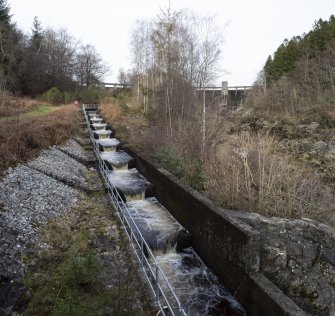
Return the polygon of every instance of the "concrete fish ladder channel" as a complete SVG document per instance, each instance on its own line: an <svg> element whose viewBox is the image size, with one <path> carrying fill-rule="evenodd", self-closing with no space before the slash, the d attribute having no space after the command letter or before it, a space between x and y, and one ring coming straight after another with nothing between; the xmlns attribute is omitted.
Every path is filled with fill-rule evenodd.
<svg viewBox="0 0 335 316"><path fill-rule="evenodd" d="M123 151L118 149L120 142L113 137L114 133L103 121L93 105L91 110L83 107L85 117L96 156L99 162L100 171L108 190L111 201L117 210L140 264L152 290L155 302L163 315L246 315L245 309L241 305L219 280L213 272L205 265L192 247L192 237L189 233L150 192L152 187L151 183L135 168L129 167L135 158Z"/></svg>

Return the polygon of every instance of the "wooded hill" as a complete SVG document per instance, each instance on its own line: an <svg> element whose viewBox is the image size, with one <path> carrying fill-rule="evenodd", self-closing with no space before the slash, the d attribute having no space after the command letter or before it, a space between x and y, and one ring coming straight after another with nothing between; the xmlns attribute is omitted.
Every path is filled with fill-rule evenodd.
<svg viewBox="0 0 335 316"><path fill-rule="evenodd" d="M86 87L96 86L107 71L107 67L93 46L80 43L65 29L44 29L36 16L33 22L30 34L24 34L16 25L12 20L12 16L10 13L10 7L5 0L0 0L0 96L5 91L10 91L16 94L21 95L38 96L53 87L63 91L73 91L79 87Z"/></svg>
<svg viewBox="0 0 335 316"><path fill-rule="evenodd" d="M314 106L321 103L326 104L332 104L335 93L335 18L333 14L328 21L319 20L315 22L311 31L300 36L295 36L289 40L285 39L272 56L269 56L262 71L256 83L264 88L260 93L255 93L251 101L255 107L264 106L272 110L279 110L283 109L292 111L296 111L302 106Z"/></svg>

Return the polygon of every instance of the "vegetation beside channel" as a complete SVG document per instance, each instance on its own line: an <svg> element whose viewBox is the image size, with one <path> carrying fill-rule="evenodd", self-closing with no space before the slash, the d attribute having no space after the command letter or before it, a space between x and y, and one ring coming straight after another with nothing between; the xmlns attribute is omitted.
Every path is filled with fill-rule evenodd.
<svg viewBox="0 0 335 316"><path fill-rule="evenodd" d="M29 268L25 283L27 289L26 298L28 305L25 315L142 315L147 315L151 312L147 297L138 278L137 269L133 263L127 248L127 242L122 239L117 220L113 217L111 208L107 203L104 193L93 193L86 196L81 195L76 207L62 216L50 221L47 226L43 228L41 235L41 242L44 246L37 255L26 255L25 261Z"/></svg>

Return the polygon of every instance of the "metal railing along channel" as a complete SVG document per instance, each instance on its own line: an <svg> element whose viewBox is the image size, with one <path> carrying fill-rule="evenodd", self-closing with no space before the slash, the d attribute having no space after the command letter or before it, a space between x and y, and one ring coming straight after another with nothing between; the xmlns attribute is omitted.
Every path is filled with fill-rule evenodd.
<svg viewBox="0 0 335 316"><path fill-rule="evenodd" d="M155 299L155 302L163 315L180 315L185 316L187 315L174 291L156 260L154 255L149 246L143 237L138 227L134 221L130 213L126 204L123 200L115 186L108 180L108 174L110 171L104 160L101 159L99 147L94 138L94 132L90 127L90 122L86 110L97 110L99 105L89 105L83 104L83 110L91 141L92 141L94 153L98 161L99 170L108 193L109 199L116 210L125 230L126 234L131 242L130 243L139 262L141 269L144 273Z"/></svg>

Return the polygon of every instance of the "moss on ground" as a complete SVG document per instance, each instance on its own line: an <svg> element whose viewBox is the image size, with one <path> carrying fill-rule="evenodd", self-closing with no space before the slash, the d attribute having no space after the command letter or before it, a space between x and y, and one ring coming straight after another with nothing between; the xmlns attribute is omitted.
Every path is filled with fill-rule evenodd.
<svg viewBox="0 0 335 316"><path fill-rule="evenodd" d="M3 121L11 121L16 119L20 117L21 118L29 118L47 114L58 108L53 106L47 105L41 105L39 106L38 106L34 109L32 111L23 113L18 116L18 115L5 116L1 118L0 117L0 122Z"/></svg>
<svg viewBox="0 0 335 316"><path fill-rule="evenodd" d="M119 231L116 219L112 215L112 210L108 205L103 193L99 194L95 193L89 196L81 196L77 206L63 216L51 220L41 233L41 241L45 243L45 247L39 253L26 258L29 269L25 281L27 292L26 298L29 303L25 315L146 315L151 314L149 303L138 277L136 268L133 264L124 241Z"/></svg>

